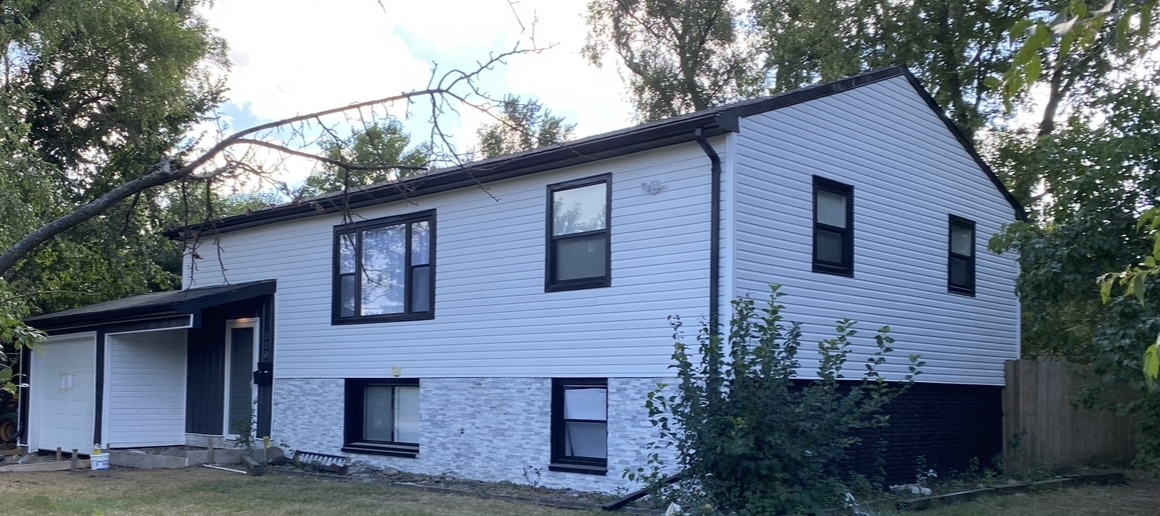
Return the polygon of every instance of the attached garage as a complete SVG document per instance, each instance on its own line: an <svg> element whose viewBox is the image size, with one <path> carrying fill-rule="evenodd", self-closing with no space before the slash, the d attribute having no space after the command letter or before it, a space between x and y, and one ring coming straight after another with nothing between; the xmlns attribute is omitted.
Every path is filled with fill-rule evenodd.
<svg viewBox="0 0 1160 516"><path fill-rule="evenodd" d="M86 455L95 443L114 449L185 445L190 442L204 442L206 437L231 438L233 423L252 421L259 435L269 435L272 404L273 325L262 323L273 319L274 281L264 281L148 294L30 318L25 322L51 335L33 351L24 351L23 359L28 366L28 386L21 394L25 443L30 450L76 449Z"/></svg>
<svg viewBox="0 0 1160 516"><path fill-rule="evenodd" d="M83 451L90 450L93 445L97 381L96 352L97 336L95 332L53 335L42 343L37 351L28 354L30 386L31 391L37 394L30 399L28 443L30 450L77 449Z"/></svg>

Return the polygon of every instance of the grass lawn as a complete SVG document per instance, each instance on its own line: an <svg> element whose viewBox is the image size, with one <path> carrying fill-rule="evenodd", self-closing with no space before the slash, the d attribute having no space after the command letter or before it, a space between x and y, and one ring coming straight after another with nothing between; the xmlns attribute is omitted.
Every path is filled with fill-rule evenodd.
<svg viewBox="0 0 1160 516"><path fill-rule="evenodd" d="M327 515L452 516L530 515L534 516L583 515L589 513L468 497L454 496L380 485L272 473L260 478L203 468L190 468L179 470L140 470L118 469L102 472L71 473L67 472L0 473L0 512L7 515L100 514L108 515L231 514Z"/></svg>
<svg viewBox="0 0 1160 516"><path fill-rule="evenodd" d="M901 513L905 516L990 516L994 515L1017 516L1080 515L1104 516L1137 515L1160 515L1160 480L1139 476L1129 476L1130 481L1127 485L1115 486L1089 486L1053 491L984 498L965 504L929 510Z"/></svg>
<svg viewBox="0 0 1160 516"><path fill-rule="evenodd" d="M145 471L121 469L98 473L82 472L0 473L0 512L7 515L100 514L105 515L232 514L331 515L502 516L515 515L552 516L597 514L472 497L445 495L398 487L272 473L260 478L202 468ZM937 516L1160 515L1160 480L1136 476L1125 486L1094 486L981 499L967 504L901 514L905 516Z"/></svg>

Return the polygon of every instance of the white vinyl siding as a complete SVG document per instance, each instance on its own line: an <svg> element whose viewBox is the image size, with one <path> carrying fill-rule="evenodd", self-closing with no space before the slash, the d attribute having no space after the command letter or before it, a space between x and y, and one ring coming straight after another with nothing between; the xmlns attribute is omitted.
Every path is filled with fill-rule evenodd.
<svg viewBox="0 0 1160 516"><path fill-rule="evenodd" d="M897 341L886 371L902 372L908 353L919 353L927 363L921 381L970 384L1003 385L1003 361L1018 358L1019 305L1013 289L1019 268L1014 253L998 256L986 250L987 240L1015 218L1014 209L903 76L742 120L737 142L736 172L735 295L766 299L770 282L783 284L789 319L804 322L808 345L832 335L835 320L846 317L859 321L860 339L868 345L875 329L889 324ZM815 175L854 186L854 278L811 272L812 179ZM975 298L947 293L947 220L950 213L976 221L977 288ZM861 369L860 361L850 361L851 368Z"/></svg>
<svg viewBox="0 0 1160 516"><path fill-rule="evenodd" d="M96 386L96 337L94 332L50 336L30 354L30 414L28 442L30 450L54 450L59 448L67 452L75 449L82 453L90 453L93 445Z"/></svg>
<svg viewBox="0 0 1160 516"><path fill-rule="evenodd" d="M431 320L331 326L333 227L342 221L339 215L324 215L223 234L219 252L226 269L223 274L211 238L201 247L192 280L186 259L185 288L276 278L276 378L341 378L380 377L398 367L404 377L459 377L546 376L665 377L673 348L667 316L678 314L693 324L708 313L710 161L694 142L539 174L361 209L353 217L359 221L436 209L435 318ZM547 185L611 173L611 287L545 293ZM663 184L660 193L651 196L640 187L655 180ZM724 137L713 142L723 153Z"/></svg>

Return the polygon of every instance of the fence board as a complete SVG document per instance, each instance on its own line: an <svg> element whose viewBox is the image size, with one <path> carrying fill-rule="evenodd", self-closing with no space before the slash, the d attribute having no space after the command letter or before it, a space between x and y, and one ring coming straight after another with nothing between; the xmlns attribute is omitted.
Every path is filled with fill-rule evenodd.
<svg viewBox="0 0 1160 516"><path fill-rule="evenodd" d="M1081 465L1127 463L1135 455L1135 435L1138 427L1136 418L1117 416L1109 411L1091 410L1074 407L1071 402L1085 386L1094 385L1099 382L1082 367L1062 361L1024 359L1009 361L1005 364L1006 386L1003 395L1004 458L1009 470L1016 471L1037 467L1062 468ZM1111 399L1120 402L1132 400L1134 393L1125 386L1119 386L1111 392Z"/></svg>

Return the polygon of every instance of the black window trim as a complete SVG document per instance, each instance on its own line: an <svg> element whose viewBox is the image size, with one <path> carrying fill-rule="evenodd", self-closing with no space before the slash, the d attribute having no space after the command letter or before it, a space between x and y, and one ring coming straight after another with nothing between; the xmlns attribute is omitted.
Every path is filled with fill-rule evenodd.
<svg viewBox="0 0 1160 516"><path fill-rule="evenodd" d="M436 251L436 209L357 222L338 225L333 228L332 271L332 306L331 325L362 324L407 321L435 319ZM360 316L361 289L355 299L356 303L354 311L356 315L345 317L341 315L341 247L340 240L343 235L349 233L357 234L365 230L395 225L406 224L407 251L405 255L405 268L407 276L404 300L406 309L403 313ZM428 247L429 287L429 310L422 312L414 312L410 311L412 302L411 279L412 270L411 259L411 234L410 223L428 221L429 241ZM356 256L355 270L356 286L362 270L361 247L361 239L357 239L355 252Z"/></svg>
<svg viewBox="0 0 1160 516"><path fill-rule="evenodd" d="M950 214L948 220L947 243L947 292L974 297L976 293L977 278L976 273L976 223L972 220ZM956 226L969 228L971 237L971 254L967 256L953 252L953 232ZM969 285L953 284L951 272L952 263L956 258L967 261L968 267Z"/></svg>
<svg viewBox="0 0 1160 516"><path fill-rule="evenodd" d="M854 277L854 186L814 175L811 203L812 203L812 272ZM846 228L841 228L818 222L818 191L823 191L845 196L846 200ZM818 233L819 229L843 234L843 259L846 265L841 265L819 261L818 256Z"/></svg>
<svg viewBox="0 0 1160 516"><path fill-rule="evenodd" d="M608 173L599 175L547 185L545 240L545 292L552 292L607 287L611 287L611 233L612 175ZM570 234L558 237L553 235L554 215L553 193L593 185L605 183L606 191L605 229ZM603 233L605 237L605 276L561 281L555 279L554 268L556 247L555 242L559 240L588 237Z"/></svg>
<svg viewBox="0 0 1160 516"><path fill-rule="evenodd" d="M570 421L595 422L605 423L607 433L608 425L608 406L607 397L609 392L607 378L552 378L551 405L551 459L548 470L553 471L598 475L606 475L608 470L608 459L594 459L574 457L569 457L564 454L565 444L564 392L567 387L576 386L599 386L604 388L606 394L605 413L605 419L601 421L593 420L572 420Z"/></svg>
<svg viewBox="0 0 1160 516"><path fill-rule="evenodd" d="M365 389L369 386L420 386L420 379L383 379L351 378L345 380L343 447L340 448L343 452L413 458L417 458L420 450L420 443L372 441L363 438L363 424L365 420Z"/></svg>

